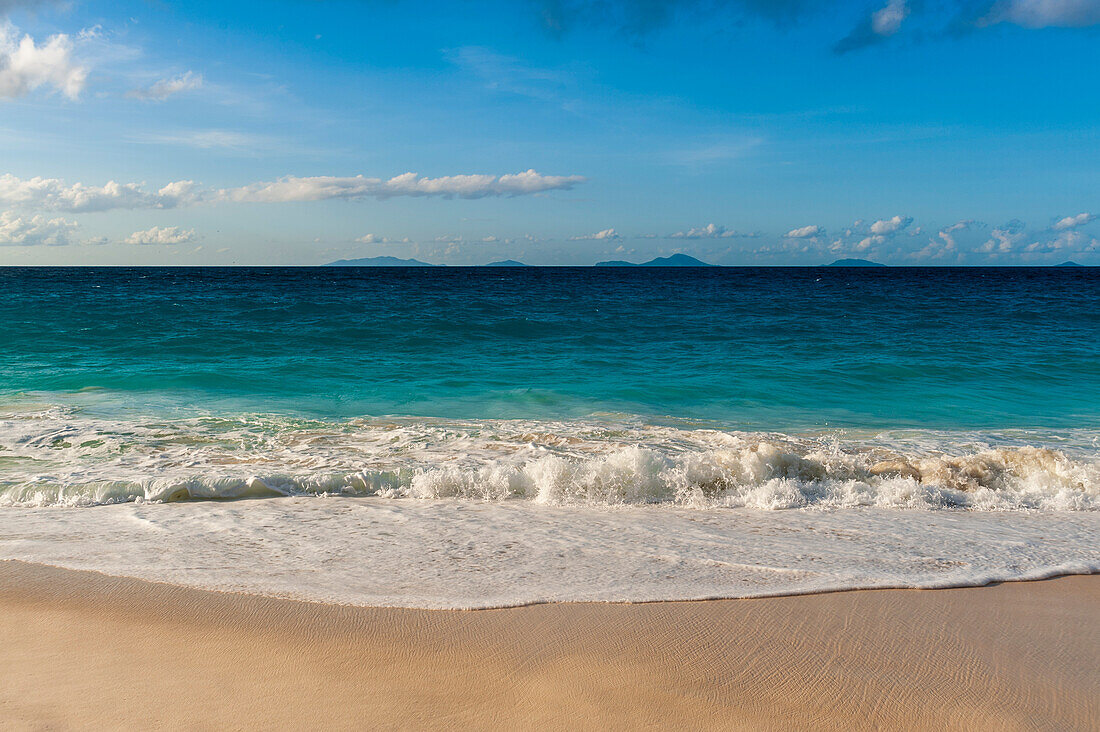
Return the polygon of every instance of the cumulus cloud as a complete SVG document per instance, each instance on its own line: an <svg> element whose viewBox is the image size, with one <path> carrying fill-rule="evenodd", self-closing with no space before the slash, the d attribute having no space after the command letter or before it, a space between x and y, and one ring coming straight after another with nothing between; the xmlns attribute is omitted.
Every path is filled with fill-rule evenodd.
<svg viewBox="0 0 1100 732"><path fill-rule="evenodd" d="M602 230L593 234L571 237L571 240L577 241L586 240L614 240L623 238L614 228L607 228L609 229Z"/></svg>
<svg viewBox="0 0 1100 732"><path fill-rule="evenodd" d="M196 241L196 234L193 229L184 230L176 226L164 227L154 226L150 229L135 232L125 239L123 243L138 245L172 245L187 244Z"/></svg>
<svg viewBox="0 0 1100 732"><path fill-rule="evenodd" d="M1002 23L1010 23L1031 29L1050 27L1082 27L1100 24L1100 0L999 0L993 4L988 13L977 22L980 27Z"/></svg>
<svg viewBox="0 0 1100 732"><path fill-rule="evenodd" d="M784 237L791 239L801 239L819 236L824 234L824 228L818 225L808 225L802 227L790 230Z"/></svg>
<svg viewBox="0 0 1100 732"><path fill-rule="evenodd" d="M885 236L894 234L910 225L913 221L912 217L896 215L889 219L877 220L871 225L870 230L873 235Z"/></svg>
<svg viewBox="0 0 1100 732"><path fill-rule="evenodd" d="M692 240L703 239L730 238L743 237L752 237L756 235L748 234L729 229L712 223L700 228L693 228L683 231L672 233L666 238L673 239L688 239Z"/></svg>
<svg viewBox="0 0 1100 732"><path fill-rule="evenodd" d="M173 182L155 191L146 190L144 184L109 182L101 186L91 186L80 183L68 184L59 179L37 177L24 180L10 174L0 175L0 205L39 210L86 212L120 209L165 209L200 203L241 202L288 202L336 199L389 198L399 196L423 196L473 198L526 195L555 190L568 190L585 181L583 176L545 176L530 170L522 173L498 176L488 175L460 175L429 179L410 172L387 180L363 177L286 177L273 182L261 182L231 189L204 189L187 180Z"/></svg>
<svg viewBox="0 0 1100 732"><path fill-rule="evenodd" d="M102 186L90 186L80 183L68 184L59 179L38 177L22 179L10 174L2 174L0 178L0 205L4 205L35 210L49 210L71 212L92 212L116 209L169 208L196 201L200 196L200 192L192 181L173 182L154 192L145 191L142 184L109 181Z"/></svg>
<svg viewBox="0 0 1100 732"><path fill-rule="evenodd" d="M1015 221L993 230L993 236L978 251L999 257L1010 255L1025 261L1039 259L1048 254L1057 254L1061 257L1077 254L1093 254L1100 251L1100 240L1085 233L1079 227L1088 221L1087 215L1081 215L1060 220L1055 226L1037 231L1028 232L1023 222ZM1066 225L1059 227L1064 221Z"/></svg>
<svg viewBox="0 0 1100 732"><path fill-rule="evenodd" d="M829 254L835 257L858 256L884 261L901 261L936 263L1037 263L1067 259L1079 254L1092 256L1100 253L1100 239L1088 233L1082 226L1100 218L1087 213L1060 219L1054 225L1036 229L1017 219L990 229L978 220L966 219L936 229L934 235L921 234L912 217L899 215L876 220L860 220L837 234L824 238L824 231L814 235L812 226L791 231L777 241L754 249L756 257L807 257Z"/></svg>
<svg viewBox="0 0 1100 732"><path fill-rule="evenodd" d="M2 212L0 216L0 245L30 246L35 245L60 246L72 243L70 238L77 228L77 223L59 218L49 219L41 215L22 217L12 212Z"/></svg>
<svg viewBox="0 0 1100 732"><path fill-rule="evenodd" d="M23 35L9 22L0 20L0 99L21 97L40 87L53 88L71 99L78 98L85 85L88 70L75 62L72 55L73 43L67 34L57 34L49 37L41 46L29 35Z"/></svg>
<svg viewBox="0 0 1100 732"><path fill-rule="evenodd" d="M959 256L961 252L956 237L956 233L968 230L977 223L972 220L962 220L939 230L936 237L930 238L926 246L912 254L910 257L919 261L942 259Z"/></svg>
<svg viewBox="0 0 1100 732"><path fill-rule="evenodd" d="M1097 219L1097 216L1089 213L1081 213L1074 216L1068 216L1057 221L1051 228L1057 231L1062 231L1076 228L1089 223Z"/></svg>
<svg viewBox="0 0 1100 732"><path fill-rule="evenodd" d="M998 255L1011 253L1017 249L1025 236L1025 226L1023 222L1018 220L1013 220L1002 226L994 228L989 239L978 248L977 252Z"/></svg>
<svg viewBox="0 0 1100 732"><path fill-rule="evenodd" d="M869 230L870 234L859 241L855 246L856 251L865 252L871 249L882 245L909 226L913 221L912 217L896 215L892 218L877 220L872 223Z"/></svg>
<svg viewBox="0 0 1100 732"><path fill-rule="evenodd" d="M951 251L957 250L957 242L955 236L957 232L968 230L976 223L972 220L962 220L940 230L937 236L944 243L944 247Z"/></svg>
<svg viewBox="0 0 1100 732"><path fill-rule="evenodd" d="M134 98L152 101L162 101L176 94L201 88L204 82L202 74L194 74L191 70L172 78L162 79L146 88L131 90L127 95Z"/></svg>
<svg viewBox="0 0 1100 732"><path fill-rule="evenodd" d="M909 239L920 235L921 227L910 228L914 218L907 216L896 215L889 218L875 220L869 223L862 219L856 221L849 227L832 237L828 245L828 251L837 256L855 255L880 257L911 256L911 245L896 241L902 237Z"/></svg>
<svg viewBox="0 0 1100 732"><path fill-rule="evenodd" d="M364 244L370 244L385 243L389 240L386 237L371 233L369 233L355 239L355 243Z"/></svg>
<svg viewBox="0 0 1100 732"><path fill-rule="evenodd" d="M1048 254L1057 253L1061 255L1084 253L1093 253L1100 250L1100 240L1089 236L1072 225L1061 229L1053 227L1047 229L1029 232L1023 221L1013 220L992 230L989 238L974 251L999 260L1034 260Z"/></svg>
<svg viewBox="0 0 1100 732"><path fill-rule="evenodd" d="M1024 246L1022 250L1024 256L1040 254L1058 253L1064 256L1068 254L1093 253L1100 251L1100 240L1087 235L1083 231L1073 230L1064 230L1053 236L1040 237Z"/></svg>

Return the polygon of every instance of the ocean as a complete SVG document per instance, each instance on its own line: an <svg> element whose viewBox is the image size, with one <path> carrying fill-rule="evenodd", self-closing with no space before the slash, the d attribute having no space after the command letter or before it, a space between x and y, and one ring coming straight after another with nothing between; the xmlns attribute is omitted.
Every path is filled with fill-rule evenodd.
<svg viewBox="0 0 1100 732"><path fill-rule="evenodd" d="M195 586L335 602L423 607L481 607L564 600L626 601L767 595L879 586L935 587L1100 570L1100 269L1076 268L8 268L0 276L0 556Z"/></svg>

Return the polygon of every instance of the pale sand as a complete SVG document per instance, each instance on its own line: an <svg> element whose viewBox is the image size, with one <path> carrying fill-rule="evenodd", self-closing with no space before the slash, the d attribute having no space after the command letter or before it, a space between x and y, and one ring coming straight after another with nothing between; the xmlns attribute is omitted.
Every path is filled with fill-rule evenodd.
<svg viewBox="0 0 1100 732"><path fill-rule="evenodd" d="M7 728L406 728L410 727L573 728L657 726L727 728L1100 728L1100 575L970 589L861 591L788 598L625 605L567 604L468 612L339 607L193 590L14 562L0 562L0 726Z"/></svg>

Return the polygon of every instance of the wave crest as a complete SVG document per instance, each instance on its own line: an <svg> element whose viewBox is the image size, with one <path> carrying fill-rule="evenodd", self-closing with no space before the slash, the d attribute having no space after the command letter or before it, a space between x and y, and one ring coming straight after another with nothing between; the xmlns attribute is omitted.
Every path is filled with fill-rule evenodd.
<svg viewBox="0 0 1100 732"><path fill-rule="evenodd" d="M740 450L724 449L672 457L635 446L586 460L571 460L551 455L519 467L493 465L472 471L445 467L421 472L413 478L408 494L420 498L455 497L491 501L522 497L547 505L669 503L700 507L746 507L762 509L784 509L817 506L835 508L865 506L925 508L1096 510L1100 470L1095 464L1076 462L1056 450L1029 448L987 450L970 456L947 456L911 459L900 456L875 461L875 454L799 454L765 441Z"/></svg>
<svg viewBox="0 0 1100 732"><path fill-rule="evenodd" d="M525 500L544 505L668 504L701 508L742 507L761 509L880 507L939 509L1082 511L1100 509L1100 465L1092 448L1095 436L1078 436L1071 451L1017 443L1031 436L964 435L924 432L854 436L839 433L813 436L731 432L616 422L443 422L427 420L357 420L335 423L255 416L148 422L108 422L57 410L11 413L0 419L0 506L79 506L136 501L173 501L295 495L340 495L488 501Z"/></svg>

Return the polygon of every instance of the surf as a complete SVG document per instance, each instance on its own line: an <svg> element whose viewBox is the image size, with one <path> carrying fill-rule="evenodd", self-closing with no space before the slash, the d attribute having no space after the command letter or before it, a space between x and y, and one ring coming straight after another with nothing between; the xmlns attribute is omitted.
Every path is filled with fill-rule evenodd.
<svg viewBox="0 0 1100 732"><path fill-rule="evenodd" d="M1047 434L1033 432L823 431L812 433L743 432L648 423L643 417L624 417L578 420L448 420L424 418L305 419L252 413L191 418L103 418L59 405L36 409L10 409L0 412L0 507L87 506L129 502L163 502L330 495L428 500L453 499L484 502L523 501L545 506L665 505L702 509L741 508L772 510L805 508L840 509L871 506L912 509L1091 511L1100 509L1100 463L1092 449L1098 435L1088 430Z"/></svg>

